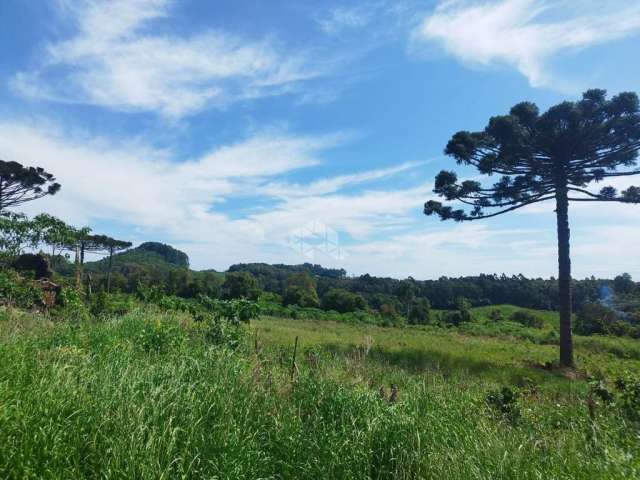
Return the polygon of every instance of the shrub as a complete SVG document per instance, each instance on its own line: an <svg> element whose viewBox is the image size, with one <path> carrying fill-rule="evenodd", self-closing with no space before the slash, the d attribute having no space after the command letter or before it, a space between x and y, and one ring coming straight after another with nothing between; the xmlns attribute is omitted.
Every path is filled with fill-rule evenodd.
<svg viewBox="0 0 640 480"><path fill-rule="evenodd" d="M505 386L502 389L490 392L486 398L486 403L503 418L514 424L519 420L521 413L518 403L519 394L517 390Z"/></svg>
<svg viewBox="0 0 640 480"><path fill-rule="evenodd" d="M585 303L578 313L576 319L575 328L575 332L583 335L602 334L607 334L611 332L611 328L619 319L615 311L605 306L598 303Z"/></svg>
<svg viewBox="0 0 640 480"><path fill-rule="evenodd" d="M61 319L70 320L78 323L80 322L89 320L91 316L90 311L85 304L83 297L84 295L82 291L71 287L64 287L58 296L58 304L51 312L54 317Z"/></svg>
<svg viewBox="0 0 640 480"><path fill-rule="evenodd" d="M52 278L52 273L49 267L49 263L43 254L34 254L28 253L20 255L13 263L12 267L16 270L30 274L34 279L47 278Z"/></svg>
<svg viewBox="0 0 640 480"><path fill-rule="evenodd" d="M146 322L138 335L135 339L135 343L139 348L148 353L165 353L171 349L181 345L184 340L184 334L179 325L169 321L163 321L158 320Z"/></svg>
<svg viewBox="0 0 640 480"><path fill-rule="evenodd" d="M285 290L283 298L283 303L285 306L290 305L297 305L301 307L309 307L311 308L319 306L319 300L315 290L308 290L298 285L291 285Z"/></svg>
<svg viewBox="0 0 640 480"><path fill-rule="evenodd" d="M532 313L525 310L519 310L512 313L509 317L511 321L515 322L527 327L536 328L540 329L544 327L544 322L541 318L537 316Z"/></svg>
<svg viewBox="0 0 640 480"><path fill-rule="evenodd" d="M23 308L30 308L42 305L43 299L42 290L37 287L34 283L19 276L15 271L9 270L0 271L0 305L5 305Z"/></svg>
<svg viewBox="0 0 640 480"><path fill-rule="evenodd" d="M631 420L640 422L640 378L627 373L616 380L615 384L619 393L619 404L624 415Z"/></svg>
<svg viewBox="0 0 640 480"><path fill-rule="evenodd" d="M114 293L107 293L102 291L93 297L93 298L89 308L93 316L112 316L123 315L133 310L137 305L134 299L131 295Z"/></svg>

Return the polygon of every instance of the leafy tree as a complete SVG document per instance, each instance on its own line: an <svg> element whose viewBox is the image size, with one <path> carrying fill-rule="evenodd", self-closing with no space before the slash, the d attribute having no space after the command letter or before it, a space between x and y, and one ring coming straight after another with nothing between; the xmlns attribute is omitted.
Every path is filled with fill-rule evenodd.
<svg viewBox="0 0 640 480"><path fill-rule="evenodd" d="M634 93L622 93L608 100L604 90L588 90L580 101L560 103L541 115L536 104L525 102L515 105L508 115L492 117L484 131L474 132L460 131L453 136L446 146L445 153L455 158L457 163L476 167L483 175L501 174L501 180L487 187L474 180L458 181L458 175L451 171L442 171L436 176L434 192L449 201L456 201L468 206L471 210L455 209L433 200L426 202L423 212L428 215L436 214L443 220L469 221L489 218L548 200L555 201L556 208L559 264L560 362L566 366L573 366L573 349L571 329L572 306L569 215L569 202L611 202L640 203L640 187L630 187L619 194L613 187L605 187L596 193L588 189L590 184L614 177L639 174L640 170L635 170L640 142L640 116L638 96Z"/></svg>
<svg viewBox="0 0 640 480"><path fill-rule="evenodd" d="M38 234L39 243L43 243L49 246L51 250L50 264L53 268L57 262L58 257L67 249L67 245L74 243L78 234L77 230L60 219L48 214L40 214L33 218L34 227Z"/></svg>
<svg viewBox="0 0 640 480"><path fill-rule="evenodd" d="M55 177L40 167L25 167L19 163L15 162L0 160L0 213L7 208L17 206L22 204L42 197L46 195L55 195L61 188L60 184L55 182Z"/></svg>
<svg viewBox="0 0 640 480"><path fill-rule="evenodd" d="M0 214L0 263L5 264L22 253L25 248L37 246L38 241L38 232L34 227L34 223L22 214L10 212L4 212Z"/></svg>
<svg viewBox="0 0 640 480"><path fill-rule="evenodd" d="M415 282L410 276L408 279L401 281L395 291L396 295L405 307L405 313L408 319L410 315L410 311L413 300L415 296L416 291L416 287Z"/></svg>
<svg viewBox="0 0 640 480"><path fill-rule="evenodd" d="M424 298L417 298L412 302L408 317L408 323L413 324L420 325L427 324L431 323L431 305L428 299Z"/></svg>
<svg viewBox="0 0 640 480"><path fill-rule="evenodd" d="M343 289L335 288L331 288L324 296L322 300L322 307L326 310L332 310L343 313L353 312L357 310L364 310L367 306L365 299L361 295L353 293Z"/></svg>
<svg viewBox="0 0 640 480"><path fill-rule="evenodd" d="M222 285L222 295L225 300L243 298L256 301L259 296L260 292L257 281L249 272L233 272L225 274L225 279Z"/></svg>
<svg viewBox="0 0 640 480"><path fill-rule="evenodd" d="M635 284L632 279L631 275L627 273L623 273L622 275L619 275L614 278L614 289L617 294L629 294L633 292L635 288Z"/></svg>
<svg viewBox="0 0 640 480"><path fill-rule="evenodd" d="M297 305L303 307L311 307L315 308L319 307L320 303L316 289L316 282L307 272L300 272L292 275L288 278L287 283L288 284L283 295L283 305Z"/></svg>

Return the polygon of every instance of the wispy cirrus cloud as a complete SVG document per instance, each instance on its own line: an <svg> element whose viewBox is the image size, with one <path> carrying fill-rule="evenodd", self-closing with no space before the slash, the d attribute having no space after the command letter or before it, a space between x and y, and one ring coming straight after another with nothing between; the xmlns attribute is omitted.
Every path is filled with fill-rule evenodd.
<svg viewBox="0 0 640 480"><path fill-rule="evenodd" d="M156 112L166 117L177 118L194 113L208 106L224 107L236 102L295 91L301 83L322 75L325 67L311 61L304 53L284 52L273 39L248 39L219 30L208 30L190 35L181 35L149 30L150 25L169 18L173 0L83 0L79 2L63 2L62 13L75 24L75 33L69 38L53 42L46 46L42 62L34 69L16 74L12 81L14 89L27 97L97 105L120 111Z"/></svg>
<svg viewBox="0 0 640 480"><path fill-rule="evenodd" d="M421 21L412 34L413 47L419 50L430 44L438 45L446 52L466 64L485 66L504 64L514 67L528 79L532 86L548 86L555 80L549 70L549 62L560 54L591 47L640 33L640 3L623 0L563 0L552 2L545 0L496 0L490 1L468 0L442 0L433 12Z"/></svg>
<svg viewBox="0 0 640 480"><path fill-rule="evenodd" d="M313 195L322 195L334 193L346 187L357 186L364 183L387 178L412 170L428 162L406 162L395 166L371 170L352 174L338 175L332 177L315 180L305 185L286 183L270 183L264 186L261 191L270 195L284 198L288 198Z"/></svg>

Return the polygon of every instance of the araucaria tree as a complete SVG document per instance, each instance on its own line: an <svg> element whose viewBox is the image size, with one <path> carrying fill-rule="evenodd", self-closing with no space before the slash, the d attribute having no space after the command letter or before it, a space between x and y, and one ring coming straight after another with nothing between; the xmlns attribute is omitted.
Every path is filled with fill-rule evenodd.
<svg viewBox="0 0 640 480"><path fill-rule="evenodd" d="M17 206L32 200L40 198L46 195L53 195L61 189L60 184L55 182L55 177L40 167L25 167L19 163L15 162L0 160L0 212L9 207Z"/></svg>
<svg viewBox="0 0 640 480"><path fill-rule="evenodd" d="M492 117L484 131L476 132L461 131L455 134L447 144L445 153L455 158L458 164L475 166L481 174L502 176L494 185L486 186L475 180L459 181L455 172L441 171L435 179L435 193L447 200L461 203L463 208L455 209L436 201L428 201L423 209L426 215L437 214L442 220L469 221L489 218L548 200L555 201L557 222L559 278L560 346L560 363L565 366L573 366L573 353L571 323L572 306L571 293L570 235L568 214L570 202L607 202L640 203L640 187L629 187L620 193L610 185L595 191L589 188L592 184L618 177L640 174L637 163L640 146L640 117L638 96L634 93L621 93L608 100L604 90L588 90L580 101L559 103L541 115L535 104L525 102L515 105L508 115Z"/></svg>
<svg viewBox="0 0 640 480"><path fill-rule="evenodd" d="M109 256L107 278L107 292L110 292L111 284L113 261L113 256L114 254L127 249L133 246L131 242L119 240L103 235L92 235L90 239L93 251L101 251L107 253Z"/></svg>

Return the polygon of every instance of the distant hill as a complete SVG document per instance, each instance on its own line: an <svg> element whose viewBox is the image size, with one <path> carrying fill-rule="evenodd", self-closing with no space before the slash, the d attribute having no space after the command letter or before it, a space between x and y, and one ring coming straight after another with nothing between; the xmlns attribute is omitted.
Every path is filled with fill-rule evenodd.
<svg viewBox="0 0 640 480"><path fill-rule="evenodd" d="M187 254L168 245L157 242L145 242L137 247L124 251L113 256L113 262L114 270L120 270L124 267L129 266L144 266L166 268L189 268L189 259ZM106 272L108 268L109 259L107 257L95 262L88 262L85 267L87 271Z"/></svg>

